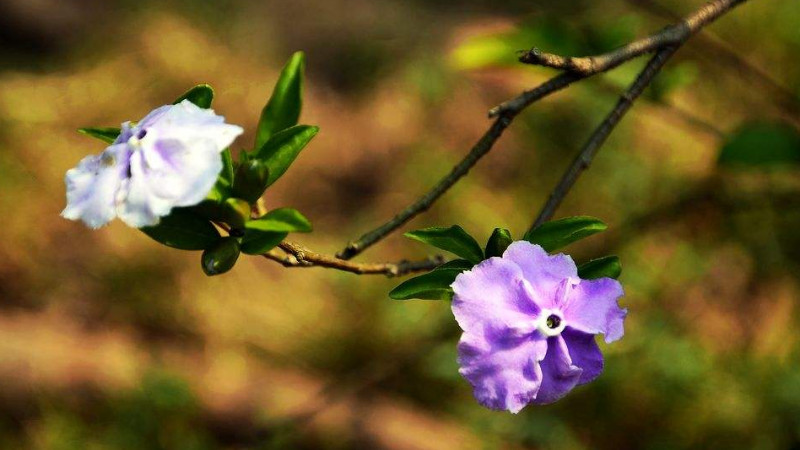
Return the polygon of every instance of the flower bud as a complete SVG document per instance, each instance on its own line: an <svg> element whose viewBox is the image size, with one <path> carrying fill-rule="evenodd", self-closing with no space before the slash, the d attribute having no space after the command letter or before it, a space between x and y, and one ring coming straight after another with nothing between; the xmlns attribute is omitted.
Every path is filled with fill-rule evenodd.
<svg viewBox="0 0 800 450"><path fill-rule="evenodd" d="M258 200L262 195L267 185L269 174L267 166L260 160L254 159L241 163L236 172L233 189L234 196L245 200L252 204Z"/></svg>
<svg viewBox="0 0 800 450"><path fill-rule="evenodd" d="M233 237L227 237L221 239L203 252L201 260L202 269L206 275L211 276L222 274L230 270L235 264L238 258L240 251L239 241Z"/></svg>
<svg viewBox="0 0 800 450"><path fill-rule="evenodd" d="M487 243L485 250L485 254L487 258L498 256L497 257L502 256L506 249L513 241L511 234L507 229L495 228Z"/></svg>

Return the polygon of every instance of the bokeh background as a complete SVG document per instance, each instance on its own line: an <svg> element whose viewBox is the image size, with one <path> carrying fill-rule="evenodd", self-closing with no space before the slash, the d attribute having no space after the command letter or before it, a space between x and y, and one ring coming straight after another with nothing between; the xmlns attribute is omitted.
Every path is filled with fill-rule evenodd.
<svg viewBox="0 0 800 450"><path fill-rule="evenodd" d="M388 300L387 293L398 281L321 269L286 269L263 259L242 257L233 272L211 279L201 273L198 253L170 250L118 222L96 232L57 216L65 203L64 172L103 144L74 132L80 126L115 126L169 102L194 84L208 82L216 88L215 110L248 130L236 145L250 146L257 118L283 63L294 50L305 50L308 61L304 123L321 125L321 133L265 198L268 207L295 206L312 219L316 232L297 239L315 250L331 253L413 201L458 161L488 126L486 110L553 75L553 70L516 65L515 51L532 47L578 56L603 51L657 29L701 4L690 0L521 1L328 0L218 1L0 0L0 212L0 448L65 449L364 448L416 449L527 448L575 449L800 448L800 145L797 138L800 98L800 2L751 0L685 46L616 130L556 216L587 214L603 218L611 228L567 249L580 261L610 253L621 256L629 317L625 339L604 348L608 365L603 377L552 406L527 408L518 415L488 411L477 405L457 371L455 348L459 333L447 302ZM499 225L521 236L570 159L643 64L641 60L572 87L526 110L488 156L411 228L458 223L483 241ZM424 257L432 250L396 234L359 257L371 261Z"/></svg>

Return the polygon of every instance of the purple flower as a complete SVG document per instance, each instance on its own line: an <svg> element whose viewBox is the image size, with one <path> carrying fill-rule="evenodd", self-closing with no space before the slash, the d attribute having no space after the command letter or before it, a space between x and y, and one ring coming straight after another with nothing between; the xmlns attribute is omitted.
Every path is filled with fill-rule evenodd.
<svg viewBox="0 0 800 450"><path fill-rule="evenodd" d="M616 300L624 294L620 283L610 278L581 280L572 258L564 254L548 255L540 246L519 240L509 246L502 257L493 257L460 274L452 285L454 292L452 310L459 325L464 331L458 346L459 373L473 385L475 398L483 405L492 409L518 412L529 403L544 404L555 402L576 386L587 383L599 376L603 369L603 358L594 338L594 334L603 333L607 343L623 337L623 321L628 311L619 307Z"/></svg>
<svg viewBox="0 0 800 450"><path fill-rule="evenodd" d="M222 168L220 153L243 131L240 127L228 124L211 110L200 108L187 100L178 104L158 107L137 123L123 122L121 133L115 141L100 154L87 156L66 173L67 205L61 215L68 219L82 221L92 228L99 228L117 217L130 226L138 228L157 224L160 217L168 215L173 207L190 206L201 202L212 189Z"/></svg>

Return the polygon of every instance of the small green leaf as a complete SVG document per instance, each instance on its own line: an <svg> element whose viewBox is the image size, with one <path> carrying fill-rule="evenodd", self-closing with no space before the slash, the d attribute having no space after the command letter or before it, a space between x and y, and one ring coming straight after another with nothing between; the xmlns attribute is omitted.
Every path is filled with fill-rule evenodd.
<svg viewBox="0 0 800 450"><path fill-rule="evenodd" d="M556 250L584 238L607 229L607 225L598 219L590 216L574 216L545 223L534 229L527 232L523 239L532 243L540 245L548 252Z"/></svg>
<svg viewBox="0 0 800 450"><path fill-rule="evenodd" d="M455 269L468 270L472 268L474 264L464 259L457 259L446 262L439 266L437 266L435 270L444 269Z"/></svg>
<svg viewBox="0 0 800 450"><path fill-rule="evenodd" d="M240 163L236 173L232 191L233 195L246 200L251 203L256 202L263 194L267 186L269 175L269 169L263 161L256 159L251 159L247 161Z"/></svg>
<svg viewBox="0 0 800 450"><path fill-rule="evenodd" d="M78 129L79 133L98 139L106 143L113 143L119 135L121 131L120 128L112 127L88 127Z"/></svg>
<svg viewBox="0 0 800 450"><path fill-rule="evenodd" d="M290 208L279 208L270 211L260 218L251 221L245 226L249 229L262 231L279 232L312 232L312 226L310 221L297 210Z"/></svg>
<svg viewBox="0 0 800 450"><path fill-rule="evenodd" d="M406 237L422 242L453 253L473 263L479 263L483 258L483 252L478 242L458 225L454 225L448 228L440 227L434 227L405 233Z"/></svg>
<svg viewBox="0 0 800 450"><path fill-rule="evenodd" d="M257 229L247 227L247 224L245 228L245 233L242 239L241 246L241 251L246 254L255 255L259 255L265 253L278 245L288 234L287 232L262 231ZM248 224L256 222L251 220Z"/></svg>
<svg viewBox="0 0 800 450"><path fill-rule="evenodd" d="M485 250L485 256L488 258L496 256L500 257L504 253L506 249L513 241L513 239L509 230L501 228L495 228L486 245Z"/></svg>
<svg viewBox="0 0 800 450"><path fill-rule="evenodd" d="M203 250L208 248L219 240L220 236L216 228L208 221L182 208L174 209L167 217L162 217L159 223L154 226L139 228L142 232L158 242L171 247L184 250Z"/></svg>
<svg viewBox="0 0 800 450"><path fill-rule="evenodd" d="M396 300L416 299L443 300L452 299L452 290L451 285L457 276L465 270L461 268L444 268L440 267L430 272L407 280L396 287L389 293L389 297Z"/></svg>
<svg viewBox="0 0 800 450"><path fill-rule="evenodd" d="M229 148L226 148L221 155L223 163L223 169L220 176L230 184L228 185L232 185L234 180L234 166L233 161L232 154Z"/></svg>
<svg viewBox="0 0 800 450"><path fill-rule="evenodd" d="M594 259L587 262L578 267L578 274L580 278L589 280L606 277L617 279L620 275L622 270L619 258L616 256L607 256L600 258Z"/></svg>
<svg viewBox="0 0 800 450"><path fill-rule="evenodd" d="M210 108L214 97L214 92L210 85L206 84L200 84L190 89L174 101L173 104L178 104L184 100L188 100L199 107L206 109Z"/></svg>
<svg viewBox="0 0 800 450"><path fill-rule="evenodd" d="M201 265L203 270L206 275L211 276L218 275L229 271L235 265L240 253L240 246L238 240L233 237L224 237L203 252L201 259Z"/></svg>
<svg viewBox="0 0 800 450"><path fill-rule="evenodd" d="M254 149L259 149L274 134L297 124L302 108L302 96L305 60L303 52L295 52L284 67L268 102L262 111L258 125Z"/></svg>
<svg viewBox="0 0 800 450"><path fill-rule="evenodd" d="M248 157L252 160L255 159L262 161L267 167L269 171L269 176L266 187L269 186L282 176L304 148L319 131L319 127L304 125L298 125L279 132L271 137L268 141Z"/></svg>
<svg viewBox="0 0 800 450"><path fill-rule="evenodd" d="M749 168L782 167L797 167L800 163L800 132L791 126L781 123L762 123L747 123L732 135L723 146L719 154L718 164L722 166Z"/></svg>

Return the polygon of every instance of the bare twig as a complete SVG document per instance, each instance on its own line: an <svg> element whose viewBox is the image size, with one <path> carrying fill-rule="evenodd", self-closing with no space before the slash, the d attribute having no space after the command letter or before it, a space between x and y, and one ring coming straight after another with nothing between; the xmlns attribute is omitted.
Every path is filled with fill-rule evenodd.
<svg viewBox="0 0 800 450"><path fill-rule="evenodd" d="M526 52L520 56L520 60L527 63L562 69L566 71L562 76L571 74L576 77L576 81L613 69L623 63L642 55L667 46L680 45L702 28L745 0L716 0L705 5L676 24L667 27L659 32L628 44L615 50L600 55L583 57L569 58L541 52L536 49ZM519 96L500 105L490 110L490 118L503 114L507 111L518 111L543 97L539 91L540 87L524 92Z"/></svg>
<svg viewBox="0 0 800 450"><path fill-rule="evenodd" d="M426 194L385 223L350 242L337 256L342 259L350 259L376 243L428 208L474 166L480 158L490 151L494 144L517 115L534 102L566 87L574 82L611 69L627 61L647 53L681 44L700 29L732 8L747 0L715 0L705 5L676 24L668 27L657 33L605 54L580 58L568 58L541 52L537 50L524 53L520 58L524 62L558 68L565 71L533 89L492 109L488 116L496 118L489 129L473 147L463 160L459 163Z"/></svg>
<svg viewBox="0 0 800 450"><path fill-rule="evenodd" d="M800 112L800 98L774 78L772 74L759 65L748 61L740 51L707 30L703 30L694 37L693 41L716 54L710 60L717 63L725 64L736 69L735 74L743 73L759 83L771 93L778 105L786 114L790 118L796 118ZM627 2L653 15L670 20L677 20L676 14L652 0L627 0Z"/></svg>
<svg viewBox="0 0 800 450"><path fill-rule="evenodd" d="M594 157L611 132L630 108L638 97L651 82L655 76L677 49L677 45L661 49L649 62L626 92L621 96L616 105L594 132L579 153L562 177L549 197L532 226L531 230L550 219L581 173L589 167Z"/></svg>
<svg viewBox="0 0 800 450"><path fill-rule="evenodd" d="M317 253L297 243L284 241L278 246L286 253L282 255L274 249L262 255L266 258L275 261L286 267L325 267L357 274L377 274L392 277L423 271L429 271L445 262L441 256L430 257L419 261L409 261L405 260L395 263L355 263L340 259L333 256Z"/></svg>

